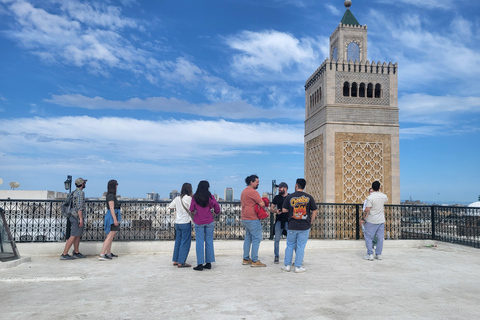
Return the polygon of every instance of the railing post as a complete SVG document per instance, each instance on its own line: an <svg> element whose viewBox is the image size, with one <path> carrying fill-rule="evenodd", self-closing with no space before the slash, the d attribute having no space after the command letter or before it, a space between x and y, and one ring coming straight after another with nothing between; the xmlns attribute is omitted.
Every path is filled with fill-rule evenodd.
<svg viewBox="0 0 480 320"><path fill-rule="evenodd" d="M435 213L434 206L431 206L431 220L432 236L432 240L435 240Z"/></svg>
<svg viewBox="0 0 480 320"><path fill-rule="evenodd" d="M359 206L360 205L356 204L356 240L359 240L360 238L360 222L359 217L360 219L359 210Z"/></svg>

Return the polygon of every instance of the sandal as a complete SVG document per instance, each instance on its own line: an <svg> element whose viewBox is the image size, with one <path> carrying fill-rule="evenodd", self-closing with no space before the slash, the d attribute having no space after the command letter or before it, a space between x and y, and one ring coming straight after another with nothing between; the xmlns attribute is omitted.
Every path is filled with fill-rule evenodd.
<svg viewBox="0 0 480 320"><path fill-rule="evenodd" d="M177 262L173 262L173 266L177 266L179 264Z"/></svg>
<svg viewBox="0 0 480 320"><path fill-rule="evenodd" d="M191 267L191 265L186 263L182 264L179 263L178 266L178 268L186 268Z"/></svg>

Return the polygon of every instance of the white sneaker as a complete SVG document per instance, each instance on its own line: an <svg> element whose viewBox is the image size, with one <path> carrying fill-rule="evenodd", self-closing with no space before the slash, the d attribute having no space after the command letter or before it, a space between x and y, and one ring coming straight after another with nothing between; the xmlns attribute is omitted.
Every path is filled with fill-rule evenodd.
<svg viewBox="0 0 480 320"><path fill-rule="evenodd" d="M373 254L368 255L368 254L364 256L363 259L371 261L375 260L374 259L374 258Z"/></svg>
<svg viewBox="0 0 480 320"><path fill-rule="evenodd" d="M287 266L283 266L282 265L281 270L288 272L290 272L291 268L291 266L289 265L285 265Z"/></svg>
<svg viewBox="0 0 480 320"><path fill-rule="evenodd" d="M380 260L382 260L382 258L381 254L376 254L375 257L375 259Z"/></svg>
<svg viewBox="0 0 480 320"><path fill-rule="evenodd" d="M296 267L295 269L295 273L302 273L307 271L307 269L303 267Z"/></svg>

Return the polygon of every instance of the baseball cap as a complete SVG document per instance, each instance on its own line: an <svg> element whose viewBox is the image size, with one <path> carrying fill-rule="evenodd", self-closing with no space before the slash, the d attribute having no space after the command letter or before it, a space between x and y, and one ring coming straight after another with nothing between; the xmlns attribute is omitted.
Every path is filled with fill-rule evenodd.
<svg viewBox="0 0 480 320"><path fill-rule="evenodd" d="M81 185L85 182L87 182L87 179L84 179L80 177L81 178L77 178L75 181L75 185L79 186L80 185Z"/></svg>
<svg viewBox="0 0 480 320"><path fill-rule="evenodd" d="M288 186L285 182L281 182L278 186L279 188L282 187L287 188L288 190Z"/></svg>

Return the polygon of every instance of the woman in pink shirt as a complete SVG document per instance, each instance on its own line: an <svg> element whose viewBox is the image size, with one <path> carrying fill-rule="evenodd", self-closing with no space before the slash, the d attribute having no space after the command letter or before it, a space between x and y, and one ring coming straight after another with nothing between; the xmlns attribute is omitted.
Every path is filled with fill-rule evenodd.
<svg viewBox="0 0 480 320"><path fill-rule="evenodd" d="M220 208L217 202L209 191L209 182L204 180L199 182L197 189L192 199L190 207L190 211L194 213L194 217L193 219L195 226L196 248L197 266L192 269L199 271L203 271L203 269L211 269L211 263L215 261L213 242L214 228L214 222L212 208L215 214L220 214Z"/></svg>

